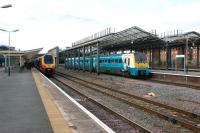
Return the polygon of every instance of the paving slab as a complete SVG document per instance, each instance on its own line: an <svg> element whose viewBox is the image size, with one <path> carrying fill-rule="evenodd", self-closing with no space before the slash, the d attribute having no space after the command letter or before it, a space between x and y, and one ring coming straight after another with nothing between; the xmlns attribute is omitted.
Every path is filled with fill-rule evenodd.
<svg viewBox="0 0 200 133"><path fill-rule="evenodd" d="M6 74L2 73L0 75L0 132L7 133L36 133L34 132L41 133L49 133L53 132L52 128L42 102L34 81L31 71L25 71L27 72L16 73L18 72L13 73L12 72L10 77Z"/></svg>
<svg viewBox="0 0 200 133"><path fill-rule="evenodd" d="M104 129L95 121L84 112L76 105L62 93L52 84L45 78L41 75L37 75L37 79L39 80L41 85L45 88L47 88L47 90L50 96L56 104L60 111L64 117L64 118L68 123L69 126L73 132L84 133L103 133L107 131Z"/></svg>

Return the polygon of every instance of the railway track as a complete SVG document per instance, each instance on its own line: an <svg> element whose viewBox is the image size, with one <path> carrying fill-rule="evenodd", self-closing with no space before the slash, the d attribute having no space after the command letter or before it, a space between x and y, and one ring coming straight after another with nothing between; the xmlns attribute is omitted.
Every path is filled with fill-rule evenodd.
<svg viewBox="0 0 200 133"><path fill-rule="evenodd" d="M138 108L147 112L158 116L163 119L170 121L175 124L179 124L191 130L199 132L200 130L200 116L197 114L180 109L172 106L166 105L162 103L150 100L133 94L127 93L126 92L111 88L98 84L81 79L73 76L64 74L59 72L56 72L56 74L69 80L76 83L81 85L90 89L111 97L118 100L123 102L131 106Z"/></svg>
<svg viewBox="0 0 200 133"><path fill-rule="evenodd" d="M57 77L53 77L53 79L60 83L71 90L72 90L82 97L85 97L83 98L88 100L86 101L89 101L94 104L101 108L102 109L110 113L110 115L113 115L117 117L121 120L123 121L132 127L133 129L130 129L132 131L134 129L135 130L136 128L136 132L139 133L139 132L144 133L152 133L151 131L142 126L138 124L126 117L121 114L114 111L110 108L102 104L96 100L82 93L75 88L67 84L58 78ZM126 131L119 131L122 132L128 132ZM103 112L99 110L98 110L98 112ZM118 122L120 121L118 120L114 120ZM65 91L64 88L63 90ZM92 110L94 110L93 108Z"/></svg>

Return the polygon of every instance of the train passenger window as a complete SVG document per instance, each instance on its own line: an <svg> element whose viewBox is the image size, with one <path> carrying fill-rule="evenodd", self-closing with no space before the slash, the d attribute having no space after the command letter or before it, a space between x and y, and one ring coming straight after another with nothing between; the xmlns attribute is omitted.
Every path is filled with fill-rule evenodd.
<svg viewBox="0 0 200 133"><path fill-rule="evenodd" d="M112 60L109 62L114 63L114 59L110 59Z"/></svg>
<svg viewBox="0 0 200 133"><path fill-rule="evenodd" d="M115 63L119 63L119 60L117 59L115 59Z"/></svg>
<svg viewBox="0 0 200 133"><path fill-rule="evenodd" d="M111 62L109 58L108 61L109 64Z"/></svg>
<svg viewBox="0 0 200 133"><path fill-rule="evenodd" d="M122 59L119 59L119 63L122 63Z"/></svg>

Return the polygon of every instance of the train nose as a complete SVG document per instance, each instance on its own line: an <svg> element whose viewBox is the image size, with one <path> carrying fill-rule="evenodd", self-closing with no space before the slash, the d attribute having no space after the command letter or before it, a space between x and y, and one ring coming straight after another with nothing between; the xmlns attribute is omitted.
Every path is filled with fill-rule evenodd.
<svg viewBox="0 0 200 133"><path fill-rule="evenodd" d="M52 68L46 68L45 72L46 71L48 73L52 73L53 72Z"/></svg>

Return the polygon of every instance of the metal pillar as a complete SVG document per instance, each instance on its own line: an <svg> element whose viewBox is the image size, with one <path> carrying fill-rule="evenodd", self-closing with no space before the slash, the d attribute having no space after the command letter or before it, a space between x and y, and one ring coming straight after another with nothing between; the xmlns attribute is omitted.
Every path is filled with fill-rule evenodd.
<svg viewBox="0 0 200 133"><path fill-rule="evenodd" d="M168 42L166 42L166 67L167 71L169 67L169 53Z"/></svg>
<svg viewBox="0 0 200 133"><path fill-rule="evenodd" d="M83 71L85 71L85 45L83 48Z"/></svg>
<svg viewBox="0 0 200 133"><path fill-rule="evenodd" d="M71 70L73 65L72 58L73 60L72 55L72 51L70 51L70 61L71 65L70 63L70 68Z"/></svg>
<svg viewBox="0 0 200 133"><path fill-rule="evenodd" d="M97 75L101 74L100 73L99 60L99 54L100 52L99 47L99 43L97 43L97 61L96 59L97 63L97 69L96 69L97 71Z"/></svg>
<svg viewBox="0 0 200 133"><path fill-rule="evenodd" d="M67 61L66 68L69 69L69 53L70 52L66 51L66 55Z"/></svg>
<svg viewBox="0 0 200 133"><path fill-rule="evenodd" d="M75 70L75 49L73 49L73 54L74 58L73 56L74 60L73 65L73 70Z"/></svg>
<svg viewBox="0 0 200 133"><path fill-rule="evenodd" d="M64 55L64 66L66 70L66 62L67 56L67 52L65 50Z"/></svg>
<svg viewBox="0 0 200 133"><path fill-rule="evenodd" d="M5 72L7 72L7 66L8 68L7 63L7 55L4 55L5 63L4 62L5 68Z"/></svg>
<svg viewBox="0 0 200 133"><path fill-rule="evenodd" d="M188 72L188 38L186 38L186 46L185 53L185 57L184 70L187 74Z"/></svg>
<svg viewBox="0 0 200 133"><path fill-rule="evenodd" d="M59 62L59 47L56 47L56 65L58 68Z"/></svg>
<svg viewBox="0 0 200 133"><path fill-rule="evenodd" d="M80 70L80 48L78 48L78 70Z"/></svg>
<svg viewBox="0 0 200 133"><path fill-rule="evenodd" d="M92 46L90 44L90 74L92 71Z"/></svg>
<svg viewBox="0 0 200 133"><path fill-rule="evenodd" d="M22 65L21 58L21 54L20 57L20 69L21 67L21 63Z"/></svg>
<svg viewBox="0 0 200 133"><path fill-rule="evenodd" d="M152 70L153 67L153 48L151 46L150 53L150 64Z"/></svg>
<svg viewBox="0 0 200 133"><path fill-rule="evenodd" d="M199 43L197 46L197 68L199 68Z"/></svg>
<svg viewBox="0 0 200 133"><path fill-rule="evenodd" d="M184 69L185 58L184 57L181 63L182 68L183 66L183 71ZM183 45L182 48L182 53L180 54L185 55L184 52L185 54L185 50Z"/></svg>
<svg viewBox="0 0 200 133"><path fill-rule="evenodd" d="M11 68L10 63L10 57L11 59L10 54L10 31L9 33L9 60L8 64L9 62L8 71L8 76L10 76L10 68L11 70L10 66Z"/></svg>
<svg viewBox="0 0 200 133"><path fill-rule="evenodd" d="M160 50L160 46L158 49L159 54L158 61L158 65L160 68L161 64L161 59Z"/></svg>

